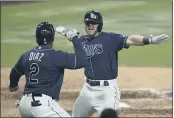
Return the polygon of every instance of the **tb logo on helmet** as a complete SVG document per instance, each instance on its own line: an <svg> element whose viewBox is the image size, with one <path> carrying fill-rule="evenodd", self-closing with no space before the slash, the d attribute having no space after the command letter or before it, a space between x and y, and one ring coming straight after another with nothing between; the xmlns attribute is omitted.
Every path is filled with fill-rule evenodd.
<svg viewBox="0 0 174 118"><path fill-rule="evenodd" d="M91 12L90 17L93 19L97 19L97 16L92 13Z"/></svg>

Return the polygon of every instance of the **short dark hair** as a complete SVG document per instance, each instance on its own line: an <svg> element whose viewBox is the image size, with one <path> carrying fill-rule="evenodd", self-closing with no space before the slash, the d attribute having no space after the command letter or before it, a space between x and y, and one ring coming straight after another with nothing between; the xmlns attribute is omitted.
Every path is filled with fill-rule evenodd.
<svg viewBox="0 0 174 118"><path fill-rule="evenodd" d="M99 118L118 118L118 115L116 110L111 108L108 108L104 109L101 113Z"/></svg>

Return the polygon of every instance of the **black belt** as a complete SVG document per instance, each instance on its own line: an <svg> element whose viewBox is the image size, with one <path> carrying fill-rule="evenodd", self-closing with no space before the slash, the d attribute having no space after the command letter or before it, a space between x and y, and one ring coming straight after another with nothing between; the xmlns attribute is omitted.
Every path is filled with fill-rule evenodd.
<svg viewBox="0 0 174 118"><path fill-rule="evenodd" d="M22 94L27 95L32 94L32 97L42 97L42 94L40 93L24 93ZM52 97L50 97L53 99L56 99Z"/></svg>
<svg viewBox="0 0 174 118"><path fill-rule="evenodd" d="M22 94L27 95L32 94L32 97L42 97L42 94L38 93L24 93Z"/></svg>
<svg viewBox="0 0 174 118"><path fill-rule="evenodd" d="M86 79L86 82L91 86L101 86L100 81L94 80ZM105 80L103 85L105 86L109 86L109 82L106 80Z"/></svg>
<svg viewBox="0 0 174 118"><path fill-rule="evenodd" d="M24 95L26 95L33 94L30 96L35 97L42 97L42 94L40 93L24 93ZM51 97L52 99L57 100L55 98Z"/></svg>

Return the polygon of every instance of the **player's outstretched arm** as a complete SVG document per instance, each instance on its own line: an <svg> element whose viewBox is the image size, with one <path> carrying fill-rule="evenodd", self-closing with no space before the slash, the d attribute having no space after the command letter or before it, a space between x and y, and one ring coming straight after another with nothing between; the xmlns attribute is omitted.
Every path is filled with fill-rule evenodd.
<svg viewBox="0 0 174 118"><path fill-rule="evenodd" d="M75 53L70 53L62 51L55 51L55 53L54 60L55 58L54 65L55 63L58 67L66 69L78 69L83 68L85 63L83 58L85 58L81 55L85 54L81 51L83 50L77 50L80 48L76 48L75 51ZM81 54L82 53L84 54Z"/></svg>
<svg viewBox="0 0 174 118"><path fill-rule="evenodd" d="M128 36L126 43L127 46L133 45L138 46L142 46L150 44L159 44L164 42L168 40L169 36L166 34L161 34L163 35L153 36L152 35L148 38L143 37L145 36L135 35Z"/></svg>
<svg viewBox="0 0 174 118"><path fill-rule="evenodd" d="M62 35L67 37L67 39L73 43L75 53L64 53L67 55L64 57L67 57L63 60L66 60L66 64L63 65L65 66L61 65L64 67L70 69L76 69L83 68L85 64L86 60L85 60L86 58L84 50L81 44L81 40L79 38L79 34L81 34L77 32L76 29L67 29L61 26L60 26L56 28L56 32L57 32Z"/></svg>
<svg viewBox="0 0 174 118"><path fill-rule="evenodd" d="M21 76L24 75L23 69L21 65L22 55L15 65L11 70L9 78L9 83L8 88L10 92L12 92L17 91L19 87L18 88L18 83Z"/></svg>
<svg viewBox="0 0 174 118"><path fill-rule="evenodd" d="M70 64L71 66L73 64L74 65L73 68L70 69L76 69L83 68L85 65L86 60L85 56L86 58L84 50L81 44L81 40L77 37L79 36L75 36L75 38L74 36L72 40L71 40L73 43L75 53L72 54L68 53L67 54L67 66L68 64L71 68ZM72 62L71 61L74 56L75 60L74 63Z"/></svg>

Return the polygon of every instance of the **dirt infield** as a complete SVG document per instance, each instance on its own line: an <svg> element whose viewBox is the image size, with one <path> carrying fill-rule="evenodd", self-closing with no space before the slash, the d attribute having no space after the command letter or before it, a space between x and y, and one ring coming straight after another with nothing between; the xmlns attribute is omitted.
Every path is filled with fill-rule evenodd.
<svg viewBox="0 0 174 118"><path fill-rule="evenodd" d="M120 116L131 117L149 116L154 117L172 117L172 68L150 68L120 67L119 71L118 82L119 86L121 90L121 103L123 106L120 106ZM78 70L65 70L65 78L63 84L62 90L59 103L66 110L71 112L73 104L79 93L80 88L83 86L84 80L83 70L82 69ZM8 84L8 79L10 68L1 68L1 117L7 117L19 116L18 108L15 108L15 101L21 98L25 81L24 77L21 78L20 83L20 88L18 92L14 93L9 93L7 88ZM128 105L130 107L124 107L124 104ZM96 116L96 114L93 115Z"/></svg>

